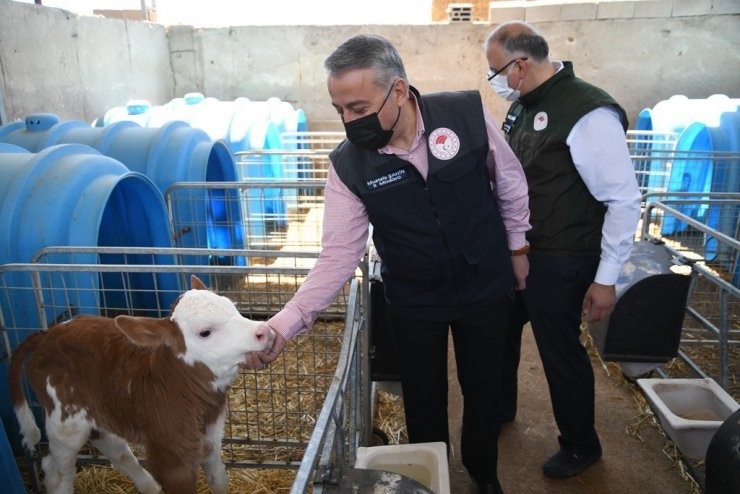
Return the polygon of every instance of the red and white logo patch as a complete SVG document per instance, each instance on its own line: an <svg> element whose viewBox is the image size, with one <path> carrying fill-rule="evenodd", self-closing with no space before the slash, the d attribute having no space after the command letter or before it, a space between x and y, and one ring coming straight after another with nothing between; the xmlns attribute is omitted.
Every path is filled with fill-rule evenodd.
<svg viewBox="0 0 740 494"><path fill-rule="evenodd" d="M548 126L548 116L546 112L542 111L537 113L534 117L533 128L536 132L544 129Z"/></svg>
<svg viewBox="0 0 740 494"><path fill-rule="evenodd" d="M458 153L460 146L460 142L458 136L451 130L447 128L439 128L430 133L428 140L430 149L432 153L437 159L444 160L448 160L454 157Z"/></svg>

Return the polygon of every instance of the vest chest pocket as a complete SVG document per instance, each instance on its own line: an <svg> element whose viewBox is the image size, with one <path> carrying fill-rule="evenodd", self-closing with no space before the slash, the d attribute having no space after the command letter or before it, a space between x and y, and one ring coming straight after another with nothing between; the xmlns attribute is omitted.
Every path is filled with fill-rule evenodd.
<svg viewBox="0 0 740 494"><path fill-rule="evenodd" d="M467 155L458 160L454 161L438 171L435 175L442 186L440 192L444 201L451 206L455 204L462 206L474 206L480 203L482 195L480 191L490 187L487 176L482 174L476 162L471 155Z"/></svg>
<svg viewBox="0 0 740 494"><path fill-rule="evenodd" d="M518 140L517 150L516 154L525 169L533 162L537 155L545 146L549 138L548 134L541 132L524 132Z"/></svg>

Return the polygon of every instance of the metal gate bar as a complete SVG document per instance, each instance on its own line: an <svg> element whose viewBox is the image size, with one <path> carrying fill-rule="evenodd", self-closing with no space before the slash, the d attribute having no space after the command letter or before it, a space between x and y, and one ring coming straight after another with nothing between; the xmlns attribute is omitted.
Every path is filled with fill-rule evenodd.
<svg viewBox="0 0 740 494"><path fill-rule="evenodd" d="M693 277L686 312L689 318L685 320L679 357L695 372L704 378L708 373L686 353L689 347L712 345L717 347L718 368L717 373L718 382L726 389L736 383L736 379L730 379L730 366L729 349L740 344L740 269L737 262L740 258L740 241L709 226L676 208L686 204L705 205L728 204L734 206L740 205L740 194L723 194L717 199L703 200L704 194L696 193L693 199L664 199L647 203L643 217L641 239L646 240L655 240L663 242L666 248L682 260ZM663 235L656 225L668 217L686 226L679 234ZM688 319L700 324L698 328L689 327ZM707 237L713 241L711 249L707 248ZM661 373L667 376L664 368Z"/></svg>
<svg viewBox="0 0 740 494"><path fill-rule="evenodd" d="M199 256L210 257L214 252L199 249L74 248L52 247L39 254L35 264L12 264L0 266L0 321L3 325L4 360L26 335L57 320L79 313L116 314L120 313L161 314L168 309L160 302L162 297L176 297L183 288L167 288L160 282L163 276L169 276L170 287L179 285L195 273L222 294L236 301L241 311L251 318L269 317L293 296L307 272L307 268L256 266L181 265L176 263L165 265L108 265L92 263L68 264L51 262L64 258L78 261L93 258L98 261L114 253L124 253L126 259L173 257L180 260ZM244 371L231 390L222 456L229 466L271 468L299 468L328 391L334 381L341 359L341 347L347 338L344 319L351 300L348 284L330 309L321 314L312 331L288 343L280 359L266 371ZM362 414L355 410L347 427L364 427ZM237 251L228 254L250 257L263 256L264 252ZM83 461L100 461L92 449L81 456ZM359 436L359 431L345 432L347 438ZM360 401L351 404L359 411L365 405ZM145 307L132 305L143 300L151 304ZM291 257L282 253L271 252L272 256ZM298 253L301 257L308 258L316 254ZM243 296L251 293L252 300ZM357 395L347 394L348 399Z"/></svg>

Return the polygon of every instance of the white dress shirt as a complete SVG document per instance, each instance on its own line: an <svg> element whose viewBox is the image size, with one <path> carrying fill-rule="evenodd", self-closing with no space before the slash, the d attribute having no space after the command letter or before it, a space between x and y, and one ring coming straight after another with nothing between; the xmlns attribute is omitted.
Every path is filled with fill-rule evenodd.
<svg viewBox="0 0 740 494"><path fill-rule="evenodd" d="M583 181L594 198L605 205L607 209L602 230L601 259L594 282L606 285L615 285L624 262L629 258L641 211L640 206L641 196L625 139L624 131L617 111L609 107L600 107L584 115L574 126L566 140L574 163Z"/></svg>

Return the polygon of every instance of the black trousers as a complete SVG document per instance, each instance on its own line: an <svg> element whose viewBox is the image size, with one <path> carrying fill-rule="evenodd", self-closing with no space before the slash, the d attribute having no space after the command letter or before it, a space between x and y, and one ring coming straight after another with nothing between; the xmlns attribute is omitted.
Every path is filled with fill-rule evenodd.
<svg viewBox="0 0 740 494"><path fill-rule="evenodd" d="M517 375L521 342L522 326L530 321L548 384L554 416L560 433L559 442L561 447L577 454L590 454L601 450L594 423L595 398L593 369L585 347L580 343L580 328L583 299L588 288L594 280L599 261L599 256L553 256L529 254L530 271L526 290L517 293L516 298L510 302L511 314L507 334L503 390L503 408L504 418L513 418L516 411Z"/></svg>
<svg viewBox="0 0 740 494"><path fill-rule="evenodd" d="M498 485L497 467L500 426L500 384L508 305L508 296L491 302L485 312L451 321L437 321L415 320L398 317L391 308L390 317L399 352L399 364L408 434L410 443L443 441L449 445L448 410L448 371L447 367L448 335L451 328L457 368L457 376L463 395L463 407L461 449L463 463L471 476L478 481Z"/></svg>
<svg viewBox="0 0 740 494"><path fill-rule="evenodd" d="M514 420L517 412L518 382L518 367L520 362L521 346L521 340L523 327L529 320L523 297L522 291L515 290L509 300L509 313L502 373L503 377L502 386L502 421L506 422Z"/></svg>

